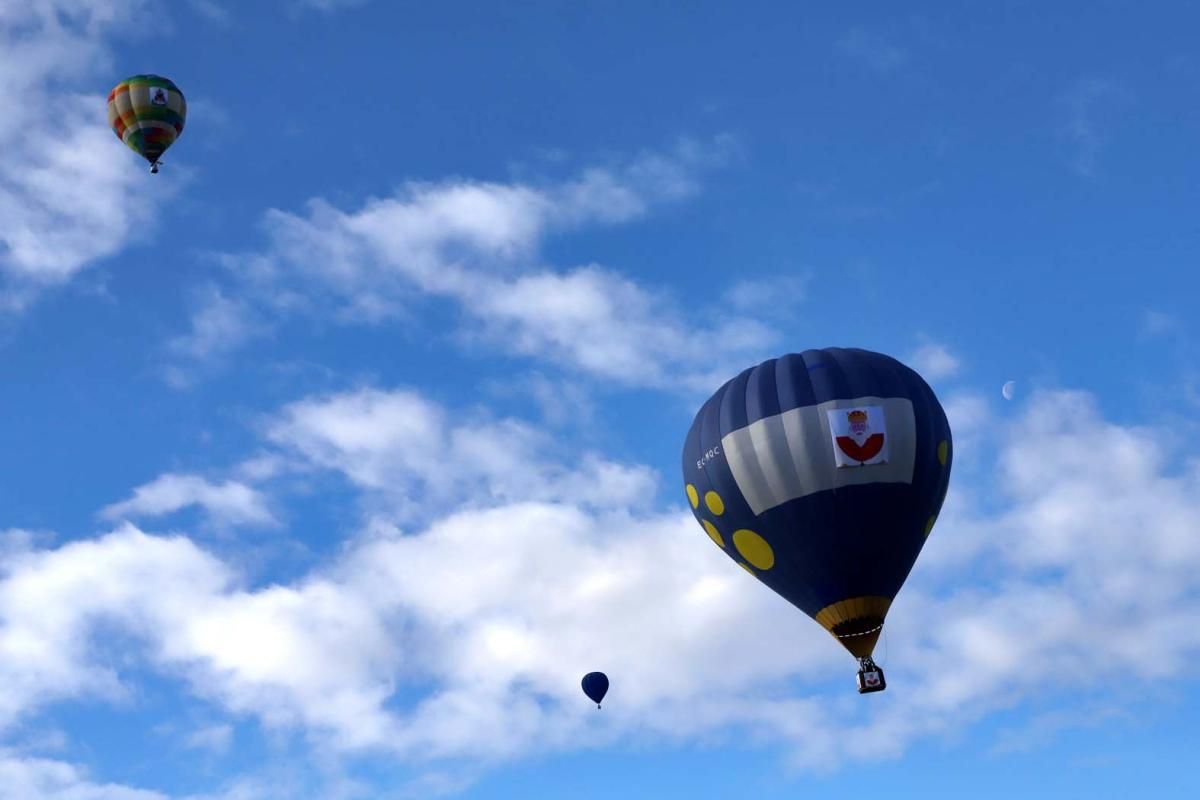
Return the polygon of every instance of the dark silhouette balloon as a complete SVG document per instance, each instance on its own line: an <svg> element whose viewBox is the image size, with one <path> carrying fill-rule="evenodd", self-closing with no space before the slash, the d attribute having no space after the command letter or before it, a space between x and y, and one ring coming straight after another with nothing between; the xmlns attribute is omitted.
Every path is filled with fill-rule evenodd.
<svg viewBox="0 0 1200 800"><path fill-rule="evenodd" d="M831 348L787 355L746 370L722 386L699 410L682 450L685 487L691 509L713 542L743 568L825 627L861 664L860 691L878 691L885 684L871 657L891 604L908 575L937 518L948 487L952 456L951 430L943 410L932 390L916 372L889 356L864 350Z"/></svg>
<svg viewBox="0 0 1200 800"><path fill-rule="evenodd" d="M600 708L600 704L607 692L609 687L609 678L602 672L591 672L584 676L582 680L582 688L584 692L592 701L597 703L597 707Z"/></svg>

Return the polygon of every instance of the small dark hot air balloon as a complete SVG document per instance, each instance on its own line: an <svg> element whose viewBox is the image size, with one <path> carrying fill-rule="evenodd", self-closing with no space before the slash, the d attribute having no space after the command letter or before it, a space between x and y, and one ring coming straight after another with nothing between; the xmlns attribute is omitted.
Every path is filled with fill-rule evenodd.
<svg viewBox="0 0 1200 800"><path fill-rule="evenodd" d="M186 120L187 104L182 92L171 80L155 75L136 75L122 81L113 88L108 98L108 121L114 132L124 143L150 163L152 173L158 173L160 157L176 140L182 132Z"/></svg>
<svg viewBox="0 0 1200 800"><path fill-rule="evenodd" d="M584 692L592 701L597 703L597 708L600 709L600 704L607 692L609 687L609 678L602 672L591 672L584 676L582 680L582 688Z"/></svg>
<svg viewBox="0 0 1200 800"><path fill-rule="evenodd" d="M932 390L916 372L889 356L864 350L832 348L782 356L746 370L722 386L699 410L682 450L685 488L693 513L710 538L743 568L825 627L860 663L857 688L863 693L885 689L884 674L871 659L887 613L932 529L948 489L952 455L951 431L943 410Z"/></svg>

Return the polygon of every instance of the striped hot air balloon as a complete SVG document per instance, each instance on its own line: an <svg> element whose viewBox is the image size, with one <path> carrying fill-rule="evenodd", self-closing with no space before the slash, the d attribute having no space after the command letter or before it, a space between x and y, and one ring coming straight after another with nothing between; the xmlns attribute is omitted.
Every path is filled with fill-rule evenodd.
<svg viewBox="0 0 1200 800"><path fill-rule="evenodd" d="M783 356L748 369L722 386L700 409L687 435L683 453L684 486L693 514L715 544L743 568L825 627L860 662L859 691L878 691L886 685L871 657L891 604L906 579L935 522L948 487L953 452L948 419L932 390L916 372L889 356L864 350L830 348Z"/></svg>
<svg viewBox="0 0 1200 800"><path fill-rule="evenodd" d="M136 75L119 83L109 94L107 111L109 123L117 137L151 164L151 172L157 174L161 155L177 140L185 125L187 106L183 94L171 80L155 75Z"/></svg>

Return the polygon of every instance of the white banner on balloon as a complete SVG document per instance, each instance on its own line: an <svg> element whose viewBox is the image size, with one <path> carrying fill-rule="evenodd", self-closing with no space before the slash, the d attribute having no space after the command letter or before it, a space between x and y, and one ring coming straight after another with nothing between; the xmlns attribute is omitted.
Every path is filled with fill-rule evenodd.
<svg viewBox="0 0 1200 800"><path fill-rule="evenodd" d="M798 407L760 420L722 436L720 449L744 498L756 515L799 497L846 486L873 483L912 483L915 462L916 442L915 418L911 399L872 396L833 400L813 406ZM865 423L856 415L850 419L855 410L866 415ZM848 441L838 445L839 432ZM870 438L882 434L882 441Z"/></svg>

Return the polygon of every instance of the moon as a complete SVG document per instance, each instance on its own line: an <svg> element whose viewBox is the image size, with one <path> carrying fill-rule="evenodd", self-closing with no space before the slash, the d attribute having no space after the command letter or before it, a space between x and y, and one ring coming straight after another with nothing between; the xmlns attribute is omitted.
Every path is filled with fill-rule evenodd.
<svg viewBox="0 0 1200 800"><path fill-rule="evenodd" d="M1002 396L1007 400L1012 400L1015 395L1016 382L1010 380L1004 383L1001 390Z"/></svg>

